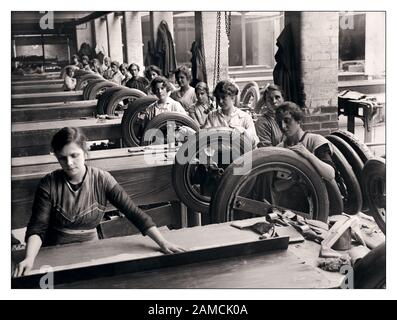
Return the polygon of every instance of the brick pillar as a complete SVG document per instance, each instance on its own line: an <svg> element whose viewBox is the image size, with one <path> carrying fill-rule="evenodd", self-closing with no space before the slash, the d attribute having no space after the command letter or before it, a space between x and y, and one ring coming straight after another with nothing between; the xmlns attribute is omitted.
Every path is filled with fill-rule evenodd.
<svg viewBox="0 0 397 320"><path fill-rule="evenodd" d="M78 51L83 43L88 43L94 50L94 42L95 42L93 38L93 29L92 22L89 22L76 26L76 40Z"/></svg>
<svg viewBox="0 0 397 320"><path fill-rule="evenodd" d="M338 128L337 113L338 77L338 54L339 16L338 12L286 12L285 19L286 23L291 22L294 28L299 28L300 40L300 44L301 74L305 96L305 105L309 114L305 118L302 129L326 135Z"/></svg>
<svg viewBox="0 0 397 320"><path fill-rule="evenodd" d="M124 12L124 21L126 42L127 62L128 64L135 63L139 65L143 70L143 50L142 33L141 12Z"/></svg>
<svg viewBox="0 0 397 320"><path fill-rule="evenodd" d="M196 14L196 41L198 36L201 36L201 42L204 48L207 79L207 83L211 92L214 88L213 83L215 69L215 49L217 12L200 12ZM225 25L225 16L223 11L221 14L221 26L220 49L220 80L228 79L228 69L229 63L228 50L229 42L226 34Z"/></svg>
<svg viewBox="0 0 397 320"><path fill-rule="evenodd" d="M108 56L109 55L108 48L107 27L106 18L99 18L94 20L94 26L95 44L95 48L98 48L98 52L101 51L106 55Z"/></svg>
<svg viewBox="0 0 397 320"><path fill-rule="evenodd" d="M382 75L385 70L385 35L386 37L385 28L385 12L367 12L366 14L365 27L366 25L365 36L365 73L370 76L377 76Z"/></svg>
<svg viewBox="0 0 397 320"><path fill-rule="evenodd" d="M120 19L115 13L111 13L107 15L108 37L109 51L109 55L112 61L117 61L121 64L123 61L122 36Z"/></svg>

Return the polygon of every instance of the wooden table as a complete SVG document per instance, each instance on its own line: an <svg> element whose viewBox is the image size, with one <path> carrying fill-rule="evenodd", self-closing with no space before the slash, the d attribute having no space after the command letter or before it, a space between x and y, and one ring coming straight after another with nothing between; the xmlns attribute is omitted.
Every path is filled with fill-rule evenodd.
<svg viewBox="0 0 397 320"><path fill-rule="evenodd" d="M87 164L110 172L130 196L137 205L157 203L169 201L179 201L172 186L172 167L175 154L174 150L170 153L162 151L160 146L154 147L149 146L144 148L130 148L96 151L89 152L89 160L87 160ZM12 229L17 229L26 227L31 215L31 210L35 191L40 180L44 175L60 167L55 157L51 155L39 156L16 158L12 158L11 177L11 190ZM176 217L165 217L170 221ZM108 209L111 210L113 206L108 205ZM161 224L165 225L167 221L162 221Z"/></svg>
<svg viewBox="0 0 397 320"><path fill-rule="evenodd" d="M121 126L121 117L116 119L99 119L93 118L81 119L63 120L43 122L33 122L13 123L11 126L12 133L11 140L12 151L11 153L12 157L28 156L50 154L50 145L53 135L60 129L64 127L75 127L80 128L87 138L87 141L93 141L111 139L119 139L122 137Z"/></svg>
<svg viewBox="0 0 397 320"><path fill-rule="evenodd" d="M42 121L57 120L78 119L82 117L94 117L97 112L97 100L86 100L82 101L73 101L65 103L60 103L58 102L52 103L32 104L12 106L11 111L12 119L12 123L34 121L38 122Z"/></svg>
<svg viewBox="0 0 397 320"><path fill-rule="evenodd" d="M83 100L83 91L65 91L59 92L37 93L15 94L11 94L11 104L14 105L28 104L41 103L59 102L78 101Z"/></svg>
<svg viewBox="0 0 397 320"><path fill-rule="evenodd" d="M27 80L16 80L12 79L11 86L12 84L12 87L24 86L31 85L48 85L63 84L64 82L64 80L62 79L58 79L54 78L56 79L47 79Z"/></svg>
<svg viewBox="0 0 397 320"><path fill-rule="evenodd" d="M18 85L16 86L12 85L11 92L12 94L16 94L21 93L19 94L36 93L59 92L64 92L63 83L64 82L59 82L61 83L49 84L38 84Z"/></svg>
<svg viewBox="0 0 397 320"><path fill-rule="evenodd" d="M12 81L22 81L31 80L50 79L56 79L60 78L61 73L59 72L47 72L45 73L38 74L38 73L33 74L17 75L12 75L11 77Z"/></svg>
<svg viewBox="0 0 397 320"><path fill-rule="evenodd" d="M343 277L339 275L328 277L328 273L312 266L297 252L293 253L290 249L285 250L284 238L267 243L257 243L259 235L251 231L236 229L228 223L224 223L162 232L168 240L184 247L189 252L172 255L162 255L153 241L140 235L102 240L96 242L44 248L40 251L32 271L33 285L37 285L41 276L45 274L46 270L39 270L42 265L52 266L55 288L331 288L338 287ZM19 287L28 284L28 278L14 280L13 287ZM14 253L14 259L17 263L23 256L24 252ZM258 250L258 245L263 247Z"/></svg>

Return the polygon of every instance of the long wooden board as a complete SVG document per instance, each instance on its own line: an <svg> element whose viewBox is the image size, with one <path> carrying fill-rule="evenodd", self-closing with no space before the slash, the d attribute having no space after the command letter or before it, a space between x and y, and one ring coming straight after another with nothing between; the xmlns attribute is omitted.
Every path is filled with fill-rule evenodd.
<svg viewBox="0 0 397 320"><path fill-rule="evenodd" d="M16 75L12 75L11 77L12 81L23 81L27 80L52 79L56 79L60 78L60 72L45 72L47 73L38 74L34 74Z"/></svg>
<svg viewBox="0 0 397 320"><path fill-rule="evenodd" d="M110 172L126 191L136 204L140 205L164 202L169 201L177 201L178 198L172 185L172 169L175 152L167 153L167 157L159 150L150 147L141 152L128 152L128 150L139 151L143 148L126 148L120 149L89 152L89 160L87 160L87 164ZM26 227L31 215L31 210L34 198L34 193L41 178L46 174L60 167L54 156L41 156L22 158L12 158L11 186L11 191L12 197L11 202L12 220L11 218L12 229L16 229ZM113 206L109 205L107 209L111 210Z"/></svg>
<svg viewBox="0 0 397 320"><path fill-rule="evenodd" d="M64 92L63 83L57 83L55 84L40 84L24 85L12 86L11 90L12 94L18 94L37 93L58 92Z"/></svg>
<svg viewBox="0 0 397 320"><path fill-rule="evenodd" d="M97 100L87 100L85 101L78 101L73 103L62 103L45 104L41 106L32 105L27 107L23 107L19 106L11 109L12 123L22 122L37 121L62 120L71 119L78 119L82 117L95 117L97 108Z"/></svg>
<svg viewBox="0 0 397 320"><path fill-rule="evenodd" d="M54 78L56 79L43 79L25 80L15 80L13 79L11 83L12 86L16 86L35 85L40 85L59 84L63 84L64 82L64 80L62 79L58 79Z"/></svg>
<svg viewBox="0 0 397 320"><path fill-rule="evenodd" d="M60 129L64 127L78 127L86 136L88 141L104 140L109 139L121 139L121 118L113 119L101 119L89 118L87 119L78 119L41 122L33 122L13 123L11 127L12 133L11 137L12 157L30 156L48 154L50 153L50 145L53 135Z"/></svg>
<svg viewBox="0 0 397 320"><path fill-rule="evenodd" d="M29 104L38 103L55 102L59 102L76 101L83 100L83 91L70 91L60 92L38 93L16 94L11 94L11 101L12 105Z"/></svg>
<svg viewBox="0 0 397 320"><path fill-rule="evenodd" d="M243 256L260 253L262 257L265 252L275 250L285 250L288 246L288 237L265 240L258 240L258 235L250 231L236 229L227 223L176 230L164 233L167 239L186 248L187 252L170 255L164 255L159 252L155 243L147 237L139 235L119 238L115 238L94 242L53 247L43 248L38 255L31 275L13 280L13 287L37 287L46 270L39 270L42 265L51 266L55 284L70 283L81 280L93 279L124 274L129 274L143 270L158 269L160 273L162 268L180 266L207 261ZM23 257L23 251L13 255L16 263ZM245 287L249 283L244 284L247 279L240 278L240 285ZM256 278L262 273L256 274L250 275ZM134 287L133 281L129 284ZM153 282L151 286L157 286Z"/></svg>

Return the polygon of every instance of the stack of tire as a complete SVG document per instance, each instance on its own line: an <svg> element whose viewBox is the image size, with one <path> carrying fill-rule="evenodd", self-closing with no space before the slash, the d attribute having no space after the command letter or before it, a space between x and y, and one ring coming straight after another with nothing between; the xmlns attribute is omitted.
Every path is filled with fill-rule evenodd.
<svg viewBox="0 0 397 320"><path fill-rule="evenodd" d="M384 158L375 157L365 144L358 139L350 132L338 130L326 137L335 147L335 158L333 159L345 179L346 184L350 185L351 193L350 201L344 211L347 213L352 214L362 211L372 216L375 220L382 232L386 234L385 208L386 210L386 167ZM357 183L358 183L361 194L358 192ZM360 197L361 199L361 207L360 204Z"/></svg>
<svg viewBox="0 0 397 320"><path fill-rule="evenodd" d="M311 194L312 210L310 218L326 222L329 215L335 215L345 213L352 215L362 211L373 216L382 231L385 232L385 159L374 157L366 145L360 142L353 134L343 131L337 131L326 137L334 146L333 160L340 178L338 183L325 181L315 171L310 163L291 150L274 147L261 148L251 151L239 158L239 162L252 161L252 169L247 176L234 175L234 170L237 165L233 163L224 170L222 178L215 193L209 198L199 196L192 187L188 177L189 171L189 164L180 164L176 160L173 171L173 182L174 188L179 197L191 210L210 215L211 222L216 223L233 220L232 208L241 190L245 187L249 179L253 179L261 173L273 170L290 170L298 172L307 180ZM201 145L199 140L197 147Z"/></svg>

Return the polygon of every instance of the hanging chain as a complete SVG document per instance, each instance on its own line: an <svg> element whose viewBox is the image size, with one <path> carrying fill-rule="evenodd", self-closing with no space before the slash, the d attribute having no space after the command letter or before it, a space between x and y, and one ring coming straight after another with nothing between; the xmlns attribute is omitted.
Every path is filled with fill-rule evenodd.
<svg viewBox="0 0 397 320"><path fill-rule="evenodd" d="M220 43L221 19L221 12L217 12L216 32L215 47L215 55L214 68L213 87L214 88L219 81L220 75Z"/></svg>
<svg viewBox="0 0 397 320"><path fill-rule="evenodd" d="M225 10L225 26L226 34L230 42L231 26L231 10L228 14Z"/></svg>

